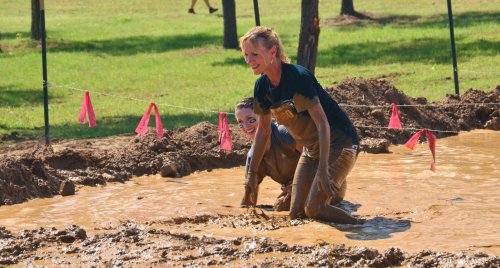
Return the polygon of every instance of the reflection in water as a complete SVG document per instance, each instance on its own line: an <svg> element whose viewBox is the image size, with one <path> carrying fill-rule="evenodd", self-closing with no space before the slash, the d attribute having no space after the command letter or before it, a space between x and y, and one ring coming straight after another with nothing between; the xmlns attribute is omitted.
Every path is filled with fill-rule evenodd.
<svg viewBox="0 0 500 268"><path fill-rule="evenodd" d="M429 171L430 154L426 144L418 145L413 151L401 146L391 147L392 154L360 154L357 163L348 178L348 187L345 200L338 206L368 221L364 224L356 226L333 225L314 221L273 229L262 229L240 226L225 228L215 223L188 227L179 225L180 232L202 236L239 237L243 236L276 238L287 244L314 245L323 242L372 247L383 251L390 247L400 247L403 251L416 252L426 249L441 251L472 251L479 250L496 255L500 254L500 234L496 231L500 225L500 165L498 165L500 132L488 131L473 131L437 141L436 172ZM222 214L238 215L249 213L247 209L239 207L243 191L244 167L196 173L179 179L162 178L158 175L136 178L123 184L111 183L104 187L86 187L79 189L76 195L33 200L22 204L0 207L0 225L14 232L41 227L65 228L72 223L86 229L90 236L97 229L120 221L131 220L138 222L167 220L175 217ZM258 204L269 218L286 217L287 212L275 212L270 208L281 191L278 184L266 178L260 187Z"/></svg>
<svg viewBox="0 0 500 268"><path fill-rule="evenodd" d="M402 232L408 230L411 226L410 220L394 220L389 218L381 217L376 217L368 220L365 223L357 225L339 224L333 224L331 225L344 232L351 232L345 235L347 238L357 240L368 240L383 239L391 237L391 233L398 232Z"/></svg>
<svg viewBox="0 0 500 268"><path fill-rule="evenodd" d="M368 219L362 224L353 225L349 224L339 224L331 223L330 225L343 232L348 232L344 237L355 240L372 240L389 238L393 232L401 232L405 231L411 227L411 222L408 220L394 220L389 218L377 216L372 219ZM343 200L336 206L352 214L357 211L363 205L352 203L346 200Z"/></svg>

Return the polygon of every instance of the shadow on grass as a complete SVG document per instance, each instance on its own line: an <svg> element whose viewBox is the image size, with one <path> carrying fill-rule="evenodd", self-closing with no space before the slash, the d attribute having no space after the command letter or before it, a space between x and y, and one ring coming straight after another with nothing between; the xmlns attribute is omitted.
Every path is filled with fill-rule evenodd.
<svg viewBox="0 0 500 268"><path fill-rule="evenodd" d="M103 40L71 41L58 41L52 40L48 41L48 50L51 52L81 52L106 54L114 56L126 56L141 53L160 53L168 51L193 48L198 47L202 47L210 44L221 45L224 37L217 35L202 34L186 35L164 36L137 36Z"/></svg>
<svg viewBox="0 0 500 268"><path fill-rule="evenodd" d="M123 134L128 134L135 135L135 130L143 115L128 115L126 116L117 116L97 118L97 126L89 129L88 123L82 124L78 123L75 118L75 123L59 125L50 125L49 134L50 139L57 138L71 139L92 138L105 137ZM162 123L164 129L192 126L200 122L207 121L213 124L218 124L218 115L213 114L189 113L176 115L162 114ZM16 139L22 140L29 139L40 139L44 137L44 125L33 129L16 129L9 132L16 133ZM155 120L153 114L149 122L149 128L155 129ZM9 136L8 134L3 136Z"/></svg>
<svg viewBox="0 0 500 268"><path fill-rule="evenodd" d="M446 4L444 5L442 14L438 14L429 16L405 15L393 15L375 14L365 13L368 19L360 20L353 19L352 23L339 23L342 19L342 17L328 18L325 21L326 26L336 26L342 30L353 30L357 27L367 27L392 25L416 28L448 28L448 17ZM465 13L454 14L453 16L454 28L458 28L469 27L477 25L493 23L498 23L500 20L500 12L463 12Z"/></svg>
<svg viewBox="0 0 500 268"><path fill-rule="evenodd" d="M43 89L12 89L16 87L13 85L0 85L0 107L19 107L24 105L33 106L39 105L43 105L44 100L43 93ZM52 100L57 99L57 97L51 96L49 93L49 103L51 99Z"/></svg>
<svg viewBox="0 0 500 268"><path fill-rule="evenodd" d="M247 65L242 55L241 57L235 58L226 58L223 60L212 63L212 66L216 67L219 66L233 66L238 65L243 66L247 66Z"/></svg>
<svg viewBox="0 0 500 268"><path fill-rule="evenodd" d="M318 66L323 67L333 66L346 64L363 65L377 64L381 62L386 64L391 63L399 63L414 62L425 63L446 64L451 63L451 51L449 38L418 38L420 39L407 40L396 42L384 42L378 41L335 46L318 51ZM491 41L481 40L465 43L460 42L460 37L457 41L457 57L462 60L475 56L495 56L500 50L500 43Z"/></svg>
<svg viewBox="0 0 500 268"><path fill-rule="evenodd" d="M31 34L30 32L0 32L0 40L6 40L20 38L30 38Z"/></svg>

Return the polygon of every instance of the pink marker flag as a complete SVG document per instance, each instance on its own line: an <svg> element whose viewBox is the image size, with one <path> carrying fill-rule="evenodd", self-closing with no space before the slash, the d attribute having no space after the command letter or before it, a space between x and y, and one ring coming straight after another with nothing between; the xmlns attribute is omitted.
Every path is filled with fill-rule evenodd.
<svg viewBox="0 0 500 268"><path fill-rule="evenodd" d="M223 112L222 111L219 115L218 136L221 150L231 151L232 149L232 143L231 138L228 121L227 113Z"/></svg>
<svg viewBox="0 0 500 268"><path fill-rule="evenodd" d="M402 128L399 117L398 108L396 104L394 103L391 104L392 112L389 124L388 129L397 129L402 130Z"/></svg>
<svg viewBox="0 0 500 268"><path fill-rule="evenodd" d="M433 158L433 159L430 170L435 171L435 154L436 142L436 138L429 130L425 129L423 129L410 138L405 145L408 148L413 150L420 137L423 133L425 133L428 139L429 144L429 148L432 154Z"/></svg>
<svg viewBox="0 0 500 268"><path fill-rule="evenodd" d="M83 101L81 107L79 118L79 122L83 124L85 123L85 118L88 113L89 127L93 127L96 126L96 120L94 111L92 105L89 93L88 91L85 91L85 93Z"/></svg>
<svg viewBox="0 0 500 268"><path fill-rule="evenodd" d="M158 108L157 107L155 103L151 103L143 116L136 129L135 132L143 136L147 134L148 128L149 118L150 120L151 109L154 108L155 114L155 119L157 136L158 138L162 138L164 133L161 119Z"/></svg>

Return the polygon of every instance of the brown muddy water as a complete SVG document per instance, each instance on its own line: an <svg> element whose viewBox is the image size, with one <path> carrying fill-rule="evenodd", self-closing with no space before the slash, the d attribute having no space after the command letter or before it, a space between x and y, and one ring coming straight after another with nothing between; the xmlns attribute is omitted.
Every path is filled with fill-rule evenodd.
<svg viewBox="0 0 500 268"><path fill-rule="evenodd" d="M374 248L382 251L390 247L397 247L410 253L426 250L454 252L459 251L480 251L495 255L500 255L500 194L500 165L498 165L500 132L479 130L471 132L464 132L457 136L437 140L437 152L436 173L429 170L432 157L426 143L416 146L415 150L410 150L403 146L393 146L390 154L361 154L354 169L348 178L348 190L342 207L367 220L365 224L356 226L329 224L311 221L288 228L265 229L247 228L221 228L214 225L174 226L180 231L186 227L191 234L228 238L243 236L252 236L276 238L287 244L314 245L321 242L333 243ZM51 227L64 228L71 224L75 224L87 230L89 234L106 226L127 220L138 222L167 220L174 217L210 214L225 215L250 213L245 209L238 207L242 196L244 168L240 167L231 169L219 169L208 172L201 172L177 179L163 178L158 175L134 178L126 183L111 183L104 187L83 187L73 196L31 200L22 204L0 207L0 225L14 232L41 227ZM269 208L280 191L278 184L266 178L260 188L259 204L271 219L285 216L286 212L273 212Z"/></svg>

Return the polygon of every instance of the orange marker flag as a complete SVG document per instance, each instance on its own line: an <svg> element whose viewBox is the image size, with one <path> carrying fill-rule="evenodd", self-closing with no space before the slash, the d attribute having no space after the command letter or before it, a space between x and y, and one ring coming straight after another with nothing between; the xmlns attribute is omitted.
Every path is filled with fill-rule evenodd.
<svg viewBox="0 0 500 268"><path fill-rule="evenodd" d="M392 112L390 120L388 127L388 129L397 129L401 130L403 129L401 125L399 117L398 108L396 104L394 103L391 104Z"/></svg>
<svg viewBox="0 0 500 268"><path fill-rule="evenodd" d="M81 107L79 118L79 122L83 124L85 121L86 116L88 113L89 127L93 127L96 126L96 120L94 111L92 105L89 93L88 91L85 91L85 93L83 101Z"/></svg>
<svg viewBox="0 0 500 268"><path fill-rule="evenodd" d="M162 138L164 133L161 119L158 108L157 107L155 103L150 103L150 104L147 110L141 119L135 131L137 133L142 136L146 135L148 129L148 125L150 117L151 109L154 108L155 114L155 119L157 136L158 138Z"/></svg>
<svg viewBox="0 0 500 268"><path fill-rule="evenodd" d="M430 170L435 171L435 154L436 142L436 138L429 130L425 129L424 129L420 131L419 131L406 142L405 146L413 150L420 137L423 133L425 133L428 139L429 145L433 158L433 159Z"/></svg>
<svg viewBox="0 0 500 268"><path fill-rule="evenodd" d="M220 144L220 148L223 150L230 151L232 150L232 144L228 121L227 113L223 112L222 111L219 115L218 136Z"/></svg>

